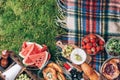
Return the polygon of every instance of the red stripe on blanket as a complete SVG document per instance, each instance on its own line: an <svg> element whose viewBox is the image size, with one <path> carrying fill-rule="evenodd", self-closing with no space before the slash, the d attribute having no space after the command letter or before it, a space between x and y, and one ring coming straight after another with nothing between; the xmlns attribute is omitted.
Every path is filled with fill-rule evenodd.
<svg viewBox="0 0 120 80"><path fill-rule="evenodd" d="M86 33L87 33L91 32L89 31L90 29L89 27L90 23L89 25L90 21L89 17L90 19L89 14L89 13L86 13ZM87 7L86 5L86 10L89 11L90 7L90 5L88 5ZM89 0L87 0L86 3L87 5L89 2Z"/></svg>
<svg viewBox="0 0 120 80"><path fill-rule="evenodd" d="M97 7L95 6L97 6L95 1L94 3L93 1L93 8L92 6L93 10L93 27L92 32L95 33L96 33L96 13L95 15Z"/></svg>

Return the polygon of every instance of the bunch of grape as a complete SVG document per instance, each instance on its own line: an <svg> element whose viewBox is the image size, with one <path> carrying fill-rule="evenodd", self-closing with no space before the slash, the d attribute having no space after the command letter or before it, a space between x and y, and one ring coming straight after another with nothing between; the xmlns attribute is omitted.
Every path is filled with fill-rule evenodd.
<svg viewBox="0 0 120 80"><path fill-rule="evenodd" d="M75 69L74 69L70 71L72 79L73 80L81 80L82 78L82 72L79 72Z"/></svg>
<svg viewBox="0 0 120 80"><path fill-rule="evenodd" d="M15 79L18 80L32 80L26 75L28 74L21 74Z"/></svg>

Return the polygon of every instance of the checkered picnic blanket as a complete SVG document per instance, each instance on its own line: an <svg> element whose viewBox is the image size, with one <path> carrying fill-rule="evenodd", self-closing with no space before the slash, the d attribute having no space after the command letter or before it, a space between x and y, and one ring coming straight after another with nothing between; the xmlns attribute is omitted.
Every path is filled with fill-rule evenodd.
<svg viewBox="0 0 120 80"><path fill-rule="evenodd" d="M58 23L60 27L64 28L67 32L67 34L63 34L60 36L56 38L64 43L74 43L74 44L79 46L80 48L81 43L81 39L86 35L90 33L95 33L101 35L105 40L106 41L111 37L115 36L118 37L120 36L120 0L57 0L58 10L57 25ZM92 56L92 60L91 64L93 68L95 68L98 72L99 70L99 68L106 59L108 58L106 53L104 50L104 53L96 55L97 56Z"/></svg>

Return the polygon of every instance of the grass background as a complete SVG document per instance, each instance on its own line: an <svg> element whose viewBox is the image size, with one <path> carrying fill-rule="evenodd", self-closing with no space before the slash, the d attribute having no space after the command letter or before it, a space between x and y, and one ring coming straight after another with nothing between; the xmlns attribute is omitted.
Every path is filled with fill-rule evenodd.
<svg viewBox="0 0 120 80"><path fill-rule="evenodd" d="M15 51L13 52L19 53L19 49L20 49L23 42L26 41L30 41L35 42L41 44L45 44L47 45L49 49L51 54L53 55L54 54L56 49L55 42L55 37L59 34L64 32L64 31L55 25L55 21L57 13L56 2L55 0L0 0L0 52L5 49Z"/></svg>

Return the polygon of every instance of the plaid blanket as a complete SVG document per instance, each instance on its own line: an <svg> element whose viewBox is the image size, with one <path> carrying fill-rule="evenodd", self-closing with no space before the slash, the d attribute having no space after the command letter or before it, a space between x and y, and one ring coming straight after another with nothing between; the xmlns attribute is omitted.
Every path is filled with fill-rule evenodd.
<svg viewBox="0 0 120 80"><path fill-rule="evenodd" d="M58 17L57 23L60 27L64 28L67 32L67 34L61 34L58 38L57 36L57 40L61 40L64 43L72 43L79 46L80 48L81 44L81 39L86 35L90 33L95 33L101 35L105 40L106 41L111 37L115 36L118 37L120 36L120 0L57 0L58 10L59 13L57 19ZM92 56L92 59L91 66L98 71L99 71L99 68L102 64L108 57L105 51L104 52L104 53L96 55L97 56Z"/></svg>

